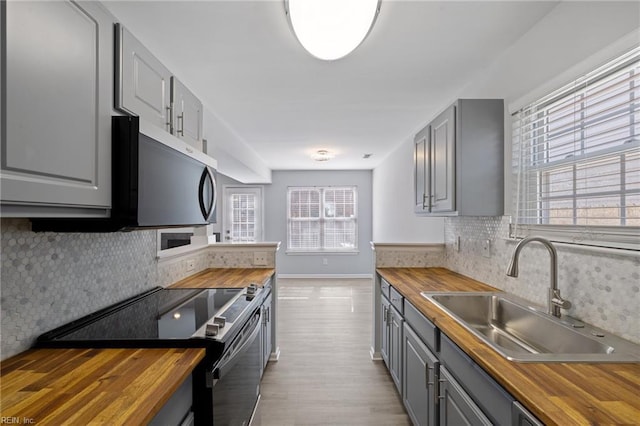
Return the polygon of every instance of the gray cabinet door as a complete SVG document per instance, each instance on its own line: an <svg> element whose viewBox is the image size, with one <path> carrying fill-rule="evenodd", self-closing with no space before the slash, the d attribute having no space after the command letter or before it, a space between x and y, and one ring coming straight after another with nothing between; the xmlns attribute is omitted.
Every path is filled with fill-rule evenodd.
<svg viewBox="0 0 640 426"><path fill-rule="evenodd" d="M3 215L59 216L66 205L76 208L89 207L74 216L104 216L111 205L111 125L113 82L113 17L99 3L62 1L24 2L2 2L1 23L7 34L2 47L2 136L1 176ZM35 207L43 214L21 214L21 208Z"/></svg>
<svg viewBox="0 0 640 426"><path fill-rule="evenodd" d="M431 158L431 180L430 184L431 192L431 212L446 212L455 210L455 142L456 138L455 131L455 106L452 105L435 119L431 124L431 148L430 152Z"/></svg>
<svg viewBox="0 0 640 426"><path fill-rule="evenodd" d="M439 414L439 424L445 426L449 425L454 426L467 425L471 426L484 425L490 426L492 424L461 386L458 384L445 367L440 367L439 392L440 405Z"/></svg>
<svg viewBox="0 0 640 426"><path fill-rule="evenodd" d="M116 59L116 108L130 114L139 116L145 120L171 132L170 95L171 74L153 54L146 49L123 25L116 24L116 42L117 46Z"/></svg>
<svg viewBox="0 0 640 426"><path fill-rule="evenodd" d="M401 396L402 394L402 375L403 367L402 363L403 329L404 320L400 313L392 306L390 306L391 313L389 323L389 362L388 366L393 380Z"/></svg>
<svg viewBox="0 0 640 426"><path fill-rule="evenodd" d="M203 109L201 101L183 84L174 76L171 78L173 113L173 134L198 149L202 150Z"/></svg>
<svg viewBox="0 0 640 426"><path fill-rule="evenodd" d="M263 369L265 368L269 360L270 355L272 351L272 320L271 316L272 310L272 295L269 295L267 299L263 302L263 332L262 336L263 340Z"/></svg>
<svg viewBox="0 0 640 426"><path fill-rule="evenodd" d="M430 171L429 162L429 125L423 129L415 136L414 141L414 210L416 213L429 212L429 175Z"/></svg>
<svg viewBox="0 0 640 426"><path fill-rule="evenodd" d="M414 425L421 426L437 426L436 395L436 388L437 374L439 363L437 358L426 346L406 322L404 326L403 349L403 402Z"/></svg>
<svg viewBox="0 0 640 426"><path fill-rule="evenodd" d="M380 347L381 356L388 368L390 368L389 357L389 345L390 323L390 303L386 297L382 296L381 299L380 309L381 321L381 327L380 331L381 339L381 349Z"/></svg>

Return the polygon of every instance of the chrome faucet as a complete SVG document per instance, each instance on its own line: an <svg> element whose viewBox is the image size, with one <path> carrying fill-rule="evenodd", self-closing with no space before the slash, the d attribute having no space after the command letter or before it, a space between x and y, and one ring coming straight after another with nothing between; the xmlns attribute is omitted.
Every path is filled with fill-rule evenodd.
<svg viewBox="0 0 640 426"><path fill-rule="evenodd" d="M542 243L548 250L550 254L550 287L548 291L548 313L559 318L561 314L560 308L569 309L572 304L568 301L563 299L558 288L558 281L557 252L552 243L546 239L534 236L525 238L520 241L516 247L509 265L506 272L507 276L514 277L518 277L518 260L521 249L528 243L532 241L536 241Z"/></svg>

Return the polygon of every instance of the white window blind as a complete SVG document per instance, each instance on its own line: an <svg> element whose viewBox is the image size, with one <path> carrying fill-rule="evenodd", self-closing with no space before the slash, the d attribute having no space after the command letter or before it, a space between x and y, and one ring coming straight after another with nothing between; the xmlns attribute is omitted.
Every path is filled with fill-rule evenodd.
<svg viewBox="0 0 640 426"><path fill-rule="evenodd" d="M513 166L516 179L514 187L515 215L512 233L517 237L535 234L544 235L558 241L633 249L639 250L640 222L640 47L624 55L551 94L523 108L513 116Z"/></svg>
<svg viewBox="0 0 640 426"><path fill-rule="evenodd" d="M288 192L288 250L304 252L325 251L339 252L344 251L355 251L357 247L357 187L289 187Z"/></svg>

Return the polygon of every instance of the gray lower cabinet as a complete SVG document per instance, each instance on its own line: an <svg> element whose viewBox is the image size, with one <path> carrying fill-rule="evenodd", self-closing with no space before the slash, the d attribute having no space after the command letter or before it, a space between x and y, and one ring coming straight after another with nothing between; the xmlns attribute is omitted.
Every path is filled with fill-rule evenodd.
<svg viewBox="0 0 640 426"><path fill-rule="evenodd" d="M173 132L178 138L182 139L190 145L195 147L199 150L202 150L203 114L203 106L201 101L181 82L174 76L171 78L173 125Z"/></svg>
<svg viewBox="0 0 640 426"><path fill-rule="evenodd" d="M492 422L486 417L478 406L458 383L444 366L440 368L439 405L439 424L445 426L454 426L467 425L471 426L482 425L492 426Z"/></svg>
<svg viewBox="0 0 640 426"><path fill-rule="evenodd" d="M98 2L46 1L37 2L3 1L0 5L0 28L4 29L0 63L3 100L1 114L2 129L0 174L2 190L2 215L29 217L106 217L111 206L111 124L113 89L113 16Z"/></svg>
<svg viewBox="0 0 640 426"><path fill-rule="evenodd" d="M417 426L446 425L487 425L542 426L539 420L524 407L483 369L394 288L380 277L380 287L381 345L380 352L388 368L413 424Z"/></svg>
<svg viewBox="0 0 640 426"><path fill-rule="evenodd" d="M171 118L171 72L139 41L121 24L116 24L116 107L126 113L136 115L148 122L171 132L172 127Z"/></svg>
<svg viewBox="0 0 640 426"><path fill-rule="evenodd" d="M380 306L381 324L380 328L381 342L380 352L383 360L387 366L387 368L390 368L389 357L389 350L390 316L390 303L388 299L384 296L382 296Z"/></svg>
<svg viewBox="0 0 640 426"><path fill-rule="evenodd" d="M389 370L400 395L402 395L403 387L402 383L403 373L403 361L402 357L403 341L403 329L404 319L397 309L390 305L389 336Z"/></svg>
<svg viewBox="0 0 640 426"><path fill-rule="evenodd" d="M436 397L439 362L437 358L427 347L405 321L403 333L403 402L412 421L415 425L426 425L433 426L437 425Z"/></svg>
<svg viewBox="0 0 640 426"><path fill-rule="evenodd" d="M262 309L263 318L262 331L262 339L263 359L262 370L264 371L269 360L270 355L272 351L272 306L273 298L271 293L263 302Z"/></svg>

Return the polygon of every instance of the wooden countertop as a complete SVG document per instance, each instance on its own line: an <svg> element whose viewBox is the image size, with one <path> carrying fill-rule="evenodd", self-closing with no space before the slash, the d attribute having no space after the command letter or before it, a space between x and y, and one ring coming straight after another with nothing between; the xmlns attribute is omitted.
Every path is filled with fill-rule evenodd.
<svg viewBox="0 0 640 426"><path fill-rule="evenodd" d="M243 288L253 283L263 286L271 276L275 273L275 269L271 268L209 268L170 285L169 288Z"/></svg>
<svg viewBox="0 0 640 426"><path fill-rule="evenodd" d="M206 350L198 348L183 349L37 349L24 352L2 362L0 366L0 417L18 417L21 424L26 424L28 418L31 423L56 425L69 424L145 424L150 421L203 358Z"/></svg>
<svg viewBox="0 0 640 426"><path fill-rule="evenodd" d="M493 291L498 290L487 285L443 268L378 268L377 272L457 344L530 411L546 424L562 426L576 424L640 424L640 364L590 363L520 363L508 361L460 325L443 311L420 295L421 291Z"/></svg>

